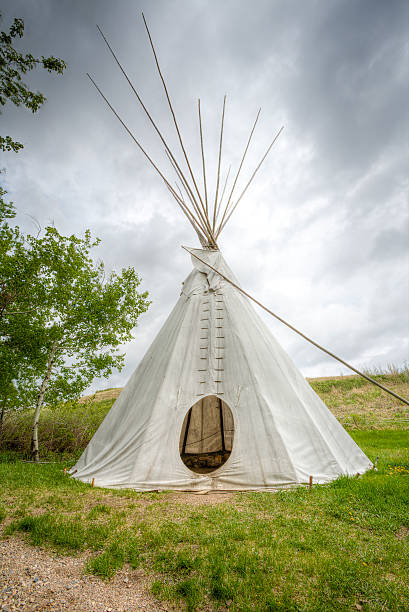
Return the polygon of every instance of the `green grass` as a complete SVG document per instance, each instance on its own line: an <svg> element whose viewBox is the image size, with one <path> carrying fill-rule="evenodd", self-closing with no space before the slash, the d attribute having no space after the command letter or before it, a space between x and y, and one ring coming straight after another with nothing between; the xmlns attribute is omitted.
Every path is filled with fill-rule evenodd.
<svg viewBox="0 0 409 612"><path fill-rule="evenodd" d="M346 376L332 379L310 379L309 383L341 423L345 426L355 429L400 429L409 427L409 409L406 405L359 376ZM409 398L409 370L406 366L400 370L390 367L390 373L368 372L374 379L404 398Z"/></svg>
<svg viewBox="0 0 409 612"><path fill-rule="evenodd" d="M183 496L170 493L139 493L132 491L112 491L95 488L63 476L63 463L53 463L38 465L22 463L14 453L7 453L0 464L0 516L6 538L19 533L35 545L47 546L64 554L79 554L88 551L83 570L109 580L121 567L142 568L150 576L152 592L159 599L174 602L180 609L195 610L229 609L234 611L301 610L305 611L354 610L358 604L365 611L404 610L409 608L408 568L409 498L409 430L353 430L352 436L373 461L379 454L378 471L372 471L359 478L341 478L329 485L285 490L275 493L243 493L230 496L227 501L213 505L190 505Z"/></svg>
<svg viewBox="0 0 409 612"><path fill-rule="evenodd" d="M21 462L22 451L29 447L31 412L6 414L0 469L0 528L5 538L20 534L35 546L47 546L63 554L84 554L84 571L109 580L121 567L142 568L150 578L152 593L161 600L175 602L179 609L254 611L281 610L405 610L409 608L409 591L407 583L409 517L409 413L405 406L359 377L340 378L311 380L310 384L372 460L379 456L378 469L358 478L341 478L330 485L284 490L277 493L243 493L230 496L224 503L192 505L183 494L94 489L63 474L63 467L74 463L113 403L116 393L97 396L84 403L73 403L45 409L39 422L43 456L51 462L38 465ZM375 378L403 396L409 396L409 374L407 368L399 371L392 368L389 373L373 372Z"/></svg>

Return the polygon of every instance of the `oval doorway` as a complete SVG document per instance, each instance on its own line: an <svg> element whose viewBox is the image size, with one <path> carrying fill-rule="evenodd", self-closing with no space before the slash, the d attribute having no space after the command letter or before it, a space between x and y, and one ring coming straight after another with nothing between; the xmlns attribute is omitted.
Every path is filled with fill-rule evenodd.
<svg viewBox="0 0 409 612"><path fill-rule="evenodd" d="M185 416L182 427L179 444L179 450L182 461L189 469L197 473L210 473L222 466L229 458L232 450L234 434L234 422L232 413L228 405L217 396L211 395L201 399L192 406Z"/></svg>

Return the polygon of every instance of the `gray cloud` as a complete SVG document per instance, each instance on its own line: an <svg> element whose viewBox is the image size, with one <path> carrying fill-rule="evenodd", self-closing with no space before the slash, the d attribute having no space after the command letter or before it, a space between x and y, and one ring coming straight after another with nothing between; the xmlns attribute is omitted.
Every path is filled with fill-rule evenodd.
<svg viewBox="0 0 409 612"><path fill-rule="evenodd" d="M123 384L165 320L179 294L180 283L189 272L191 264L179 244L196 244L196 237L155 174L84 75L89 70L120 113L161 166L170 175L160 143L96 31L99 22L167 138L176 147L176 139L139 12L145 10L195 171L200 168L196 99L202 99L209 176L215 176L217 142L223 94L227 93L224 173L229 162L234 173L259 105L263 112L240 183L242 187L278 128L285 123L285 130L220 240L221 248L243 286L317 340L358 365L378 365L392 360L398 364L408 359L408 207L407 203L408 5L404 0L275 1L261 0L251 3L174 0L149 3L127 0L115 4L106 0L32 0L5 0L3 26L14 16L24 17L27 31L20 45L35 54L65 57L69 68L62 78L35 71L26 80L49 99L36 116L21 109L6 108L2 119L9 133L25 142L24 152L5 156L2 165L7 166L6 185L19 210L18 223L32 232L31 214L44 226L52 220L61 231L81 233L88 227L103 240L97 252L109 270L134 265L154 303L141 319L133 342L124 347L128 360L124 371L95 386ZM270 319L265 320L305 375L337 374L343 368Z"/></svg>
<svg viewBox="0 0 409 612"><path fill-rule="evenodd" d="M371 253L371 257L374 259L382 262L386 259L402 259L404 264L404 260L407 256L408 243L407 234L402 227L401 229L388 228L377 235L375 239Z"/></svg>

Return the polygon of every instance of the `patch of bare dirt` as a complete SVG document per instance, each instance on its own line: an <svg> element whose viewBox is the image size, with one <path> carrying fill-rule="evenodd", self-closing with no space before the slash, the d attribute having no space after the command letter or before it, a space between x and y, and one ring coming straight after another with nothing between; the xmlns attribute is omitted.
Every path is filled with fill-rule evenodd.
<svg viewBox="0 0 409 612"><path fill-rule="evenodd" d="M30 612L48 611L97 612L163 611L177 609L162 604L150 594L148 580L142 570L122 569L112 580L105 582L94 576L84 575L83 571L86 554L77 557L59 556L37 547L32 547L20 539L14 537L0 541L0 611L5 612L19 611Z"/></svg>
<svg viewBox="0 0 409 612"><path fill-rule="evenodd" d="M315 382L331 380L339 380L356 379L360 379L361 377L357 375L341 375L337 376L319 377L307 377L306 380L310 382Z"/></svg>
<svg viewBox="0 0 409 612"><path fill-rule="evenodd" d="M199 492L195 493L189 492L168 492L161 494L157 499L152 499L147 491L146 495L142 493L140 497L136 498L131 498L105 494L95 500L96 504L91 504L90 506L102 503L117 508L124 506L128 507L130 503L138 507L142 507L149 506L159 501L165 502L168 507L172 507L180 504L196 506L205 505L215 505L227 502L233 502L236 492L219 493Z"/></svg>
<svg viewBox="0 0 409 612"><path fill-rule="evenodd" d="M81 397L79 402L84 402L91 399L95 399L98 402L117 398L121 392L123 388L115 388L111 389L99 391L94 394Z"/></svg>
<svg viewBox="0 0 409 612"><path fill-rule="evenodd" d="M396 532L395 536L400 540L407 538L409 533L409 528L403 525L402 525L398 531Z"/></svg>
<svg viewBox="0 0 409 612"><path fill-rule="evenodd" d="M216 505L228 501L232 501L236 493L199 493L182 492L180 493L169 493L166 499L169 503L189 504L194 506L201 505Z"/></svg>

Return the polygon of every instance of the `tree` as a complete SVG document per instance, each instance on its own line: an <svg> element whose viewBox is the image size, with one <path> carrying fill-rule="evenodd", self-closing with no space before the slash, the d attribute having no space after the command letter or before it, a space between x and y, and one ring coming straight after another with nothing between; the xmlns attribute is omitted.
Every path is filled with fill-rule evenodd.
<svg viewBox="0 0 409 612"><path fill-rule="evenodd" d="M28 237L29 242L38 261L42 262L40 277L47 297L42 307L42 329L37 340L41 346L41 354L47 359L40 377L33 424L32 445L31 449L34 461L39 458L38 438L38 424L40 413L46 394L54 400L76 397L98 376L108 376L114 368L122 369L125 356L117 351L119 345L131 339L133 330L141 313L146 311L150 303L147 299L147 292L138 293L137 288L141 282L133 267L122 269L121 274L112 272L107 276L102 262L95 264L90 255L90 250L99 244L99 240L92 240L89 230L82 239L75 236L64 237L54 227L47 227L43 238Z"/></svg>
<svg viewBox="0 0 409 612"><path fill-rule="evenodd" d="M37 368L41 369L42 356L37 343L38 331L42 328L41 319L41 310L34 306L44 300L44 289L38 281L40 266L35 255L18 227L10 225L9 221L15 217L15 210L13 204L5 201L6 192L0 187L0 436L5 412L9 408L28 401L27 390L32 390ZM19 381L18 387L15 381Z"/></svg>
<svg viewBox="0 0 409 612"><path fill-rule="evenodd" d="M18 299L19 307L29 308L33 300L33 291L41 291L42 295L38 299L44 297L42 288L38 285L32 287L39 270L39 263L28 243L18 226L9 225L9 220L14 218L16 214L13 203L5 201L6 192L0 185L0 260L1 264L0 271L0 331L2 318L13 308L13 303Z"/></svg>
<svg viewBox="0 0 409 612"><path fill-rule="evenodd" d="M18 51L13 46L16 38L22 38L24 34L24 23L22 19L15 18L8 32L1 31L0 36L0 105L5 106L8 101L19 107L23 106L35 113L46 100L42 93L31 91L23 81L22 76L36 67L41 66L50 73L62 74L67 64L62 60L53 56L37 58L30 53L25 54ZM17 152L24 146L20 143L15 141L9 136L0 136L0 150Z"/></svg>
<svg viewBox="0 0 409 612"><path fill-rule="evenodd" d="M0 222L0 307L0 406L4 415L5 406L18 404L33 396L36 388L31 449L34 461L39 459L38 426L43 402L55 402L78 397L95 377L109 375L114 368L122 369L125 356L118 351L119 345L131 339L139 315L147 310L149 304L147 292L138 293L137 289L141 282L133 267L123 269L120 274L113 272L106 275L103 262L95 263L89 252L100 243L98 239L93 240L88 230L83 237L63 236L53 227L47 227L42 236L23 236L18 228L9 226L7 219L14 217L14 208L0 197L3 218Z"/></svg>

